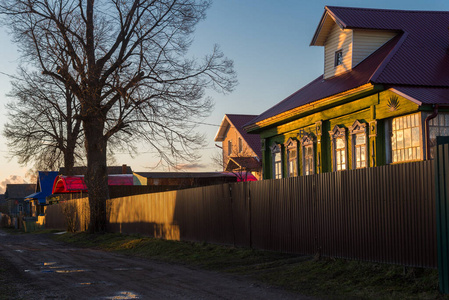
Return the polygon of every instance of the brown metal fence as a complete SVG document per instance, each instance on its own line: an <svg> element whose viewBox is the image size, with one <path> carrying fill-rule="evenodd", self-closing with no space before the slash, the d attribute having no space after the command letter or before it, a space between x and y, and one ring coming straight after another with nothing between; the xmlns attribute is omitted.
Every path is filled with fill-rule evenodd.
<svg viewBox="0 0 449 300"><path fill-rule="evenodd" d="M420 162L330 173L277 180L241 183L234 183L183 190L118 198L108 201L110 231L133 233L137 232L168 239L202 241L261 249L306 254L318 254L328 256L424 267L437 267L434 182L434 168L431 161ZM52 206L46 212L52 217Z"/></svg>

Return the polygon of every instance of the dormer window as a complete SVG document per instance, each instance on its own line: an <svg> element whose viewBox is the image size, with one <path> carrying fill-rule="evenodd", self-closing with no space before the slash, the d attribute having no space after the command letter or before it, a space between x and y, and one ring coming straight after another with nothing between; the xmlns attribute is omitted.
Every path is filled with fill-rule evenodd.
<svg viewBox="0 0 449 300"><path fill-rule="evenodd" d="M334 67L336 67L343 64L343 53L341 49L335 52Z"/></svg>

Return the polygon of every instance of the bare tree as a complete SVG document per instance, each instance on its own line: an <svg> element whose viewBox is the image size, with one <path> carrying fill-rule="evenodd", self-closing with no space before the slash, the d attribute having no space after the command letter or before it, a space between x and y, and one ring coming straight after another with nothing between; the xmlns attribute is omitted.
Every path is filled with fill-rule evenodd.
<svg viewBox="0 0 449 300"><path fill-rule="evenodd" d="M5 125L3 135L8 139L8 147L11 155L18 158L19 163L23 165L33 162L36 170L54 170L64 166L70 175L76 161L81 162L85 156L81 142L82 133L81 120L73 118L80 110L79 104L68 88L60 82L51 77L42 75L35 72L28 72L24 69L20 69L20 73L12 83L13 89L9 96L14 99L6 105L8 112L8 121Z"/></svg>
<svg viewBox="0 0 449 300"><path fill-rule="evenodd" d="M211 100L204 97L205 88L212 88L222 92L231 92L236 83L232 60L227 60L217 46L201 61L186 58L196 24L203 19L211 0L134 0L130 1L112 0L0 0L0 12L4 17L24 58L33 63L46 75L53 77L66 85L79 102L81 111L75 118L82 120L83 125L88 169L86 177L89 194L91 217L90 231L104 231L106 224L106 200L108 196L106 157L108 141L119 132L128 133L118 138L131 143L143 139L157 150L162 159L169 162L174 158L191 159L196 152L196 147L203 142L203 136L196 133L194 123L189 122L208 114L212 106Z"/></svg>

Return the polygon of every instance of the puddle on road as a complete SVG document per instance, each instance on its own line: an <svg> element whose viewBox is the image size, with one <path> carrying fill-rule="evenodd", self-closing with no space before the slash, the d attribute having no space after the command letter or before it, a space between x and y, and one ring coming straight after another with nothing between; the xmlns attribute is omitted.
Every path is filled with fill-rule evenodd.
<svg viewBox="0 0 449 300"><path fill-rule="evenodd" d="M82 287L87 287L95 285L102 285L113 286L114 284L103 281L93 281L91 282L84 282L76 283L75 286Z"/></svg>
<svg viewBox="0 0 449 300"><path fill-rule="evenodd" d="M114 299L112 300L119 299L140 299L138 295L132 292L126 291L121 291L123 292L119 292L116 296L104 298L107 299Z"/></svg>
<svg viewBox="0 0 449 300"><path fill-rule="evenodd" d="M18 249L17 250L13 250L20 253L22 253L24 252L24 250Z"/></svg>
<svg viewBox="0 0 449 300"><path fill-rule="evenodd" d="M124 267L120 268L115 268L112 270L117 271L122 271L137 270L142 270L144 269L139 267L129 268Z"/></svg>
<svg viewBox="0 0 449 300"><path fill-rule="evenodd" d="M76 273L85 272L88 270L78 269L74 269L70 270L57 270L54 272L59 273Z"/></svg>

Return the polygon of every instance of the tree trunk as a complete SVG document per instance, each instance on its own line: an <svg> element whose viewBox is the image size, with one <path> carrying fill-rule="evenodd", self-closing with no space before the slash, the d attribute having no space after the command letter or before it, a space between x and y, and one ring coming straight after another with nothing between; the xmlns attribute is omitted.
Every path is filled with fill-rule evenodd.
<svg viewBox="0 0 449 300"><path fill-rule="evenodd" d="M99 232L105 232L106 230L107 217L106 212L106 201L109 197L108 180L106 157L106 150L107 144L103 134L104 122L101 117L90 116L88 120L84 120L85 144L87 155L87 173L85 177L86 183L88 189L90 212L90 221L88 230L90 233Z"/></svg>
<svg viewBox="0 0 449 300"><path fill-rule="evenodd" d="M75 175L73 174L74 160L74 147L69 146L69 143L67 143L67 146L64 152L64 161L65 175Z"/></svg>

